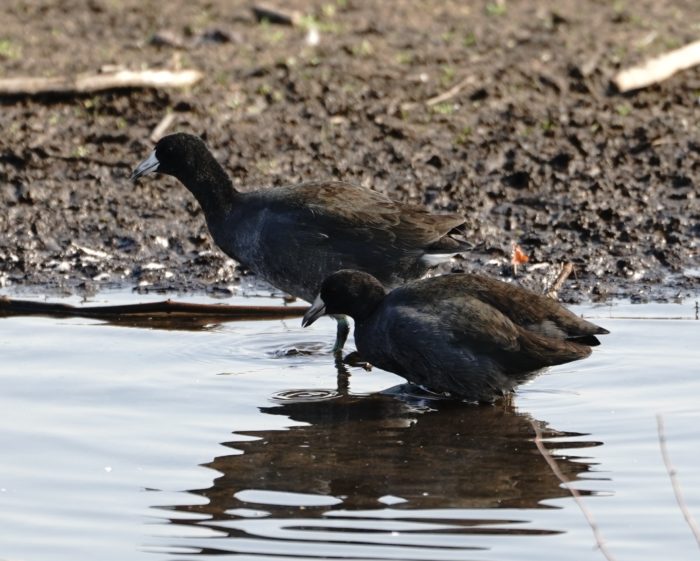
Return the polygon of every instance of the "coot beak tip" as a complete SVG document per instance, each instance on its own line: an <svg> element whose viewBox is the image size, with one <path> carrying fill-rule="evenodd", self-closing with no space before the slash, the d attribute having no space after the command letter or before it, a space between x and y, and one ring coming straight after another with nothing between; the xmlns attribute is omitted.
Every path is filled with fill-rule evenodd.
<svg viewBox="0 0 700 561"><path fill-rule="evenodd" d="M326 305L319 294L312 305L307 311L303 317L302 322L302 327L307 327L315 322L319 317L323 316L326 312Z"/></svg>

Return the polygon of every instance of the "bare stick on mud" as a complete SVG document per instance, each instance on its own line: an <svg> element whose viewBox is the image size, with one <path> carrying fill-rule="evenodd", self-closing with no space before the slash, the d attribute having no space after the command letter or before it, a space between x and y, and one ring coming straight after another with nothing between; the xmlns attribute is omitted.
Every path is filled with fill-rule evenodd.
<svg viewBox="0 0 700 561"><path fill-rule="evenodd" d="M251 8L255 17L259 22L266 21L273 24L287 25L292 26L299 24L301 20L301 14L295 11L287 12L268 6L256 5Z"/></svg>
<svg viewBox="0 0 700 561"><path fill-rule="evenodd" d="M538 450L547 463L554 474L561 482L565 489L567 489L583 514L587 522L593 533L597 546L605 558L609 561L615 561L613 554L608 550L601 532L595 521L593 516L586 506L578 490L572 486L570 481L564 475L559 468L555 460L542 442L542 433L539 427L532 419L530 422L535 433L534 442Z"/></svg>
<svg viewBox="0 0 700 561"><path fill-rule="evenodd" d="M171 112L167 112L164 116L152 131L150 136L150 140L155 143L163 137L165 133L175 120L175 114Z"/></svg>
<svg viewBox="0 0 700 561"><path fill-rule="evenodd" d="M425 101L426 106L432 106L448 100L454 97L460 93L462 89L468 85L472 84L475 80L474 76L470 75L465 78L446 91Z"/></svg>
<svg viewBox="0 0 700 561"><path fill-rule="evenodd" d="M569 262L562 264L560 271L557 276L552 283L545 292L547 296L556 300L558 291L560 290L564 283L571 274L574 268L572 263Z"/></svg>
<svg viewBox="0 0 700 561"><path fill-rule="evenodd" d="M160 70L148 70L138 71L120 70L120 71L90 75L83 74L75 76L46 78L42 77L24 77L4 78L0 79L0 95L13 95L80 94L119 89L150 88L183 88L193 85L203 77L202 73L196 70L182 70L178 71Z"/></svg>
<svg viewBox="0 0 700 561"><path fill-rule="evenodd" d="M677 503L681 511L686 522L690 528L700 548L700 528L690 512L684 498L679 484L677 478L677 473L670 460L666 444L666 438L663 418L661 414L657 414L657 424L658 438L662 456L666 470L669 476Z"/></svg>
<svg viewBox="0 0 700 561"><path fill-rule="evenodd" d="M401 109L407 111L415 108L422 103L429 107L433 106L451 99L456 96L467 86L475 82L475 77L470 75L460 81L449 89L442 93L428 99L422 102L408 102L401 104Z"/></svg>
<svg viewBox="0 0 700 561"><path fill-rule="evenodd" d="M700 64L700 41L696 41L678 49L674 50L652 59L641 65L626 69L620 72L613 78L613 82L619 91L624 93L631 90L643 88L667 79L677 72Z"/></svg>

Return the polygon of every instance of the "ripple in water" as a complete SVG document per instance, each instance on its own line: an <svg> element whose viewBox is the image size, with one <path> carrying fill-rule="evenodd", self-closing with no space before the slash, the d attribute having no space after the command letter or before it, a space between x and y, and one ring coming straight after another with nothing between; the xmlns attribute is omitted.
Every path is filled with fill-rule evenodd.
<svg viewBox="0 0 700 561"><path fill-rule="evenodd" d="M284 390L276 393L271 396L272 400L286 403L291 402L315 402L331 400L338 397L342 394L334 389L292 389L288 390Z"/></svg>
<svg viewBox="0 0 700 561"><path fill-rule="evenodd" d="M304 342L290 345L288 344L278 348L267 351L268 356L271 356L275 358L282 358L298 356L308 356L321 354L325 352L326 344L319 342Z"/></svg>

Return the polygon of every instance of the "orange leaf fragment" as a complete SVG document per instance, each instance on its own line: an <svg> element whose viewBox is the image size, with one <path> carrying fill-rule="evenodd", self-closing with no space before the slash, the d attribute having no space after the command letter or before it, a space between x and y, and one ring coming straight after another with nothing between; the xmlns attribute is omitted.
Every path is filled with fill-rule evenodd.
<svg viewBox="0 0 700 561"><path fill-rule="evenodd" d="M529 258L516 243L512 243L512 248L511 263L515 266L529 262Z"/></svg>

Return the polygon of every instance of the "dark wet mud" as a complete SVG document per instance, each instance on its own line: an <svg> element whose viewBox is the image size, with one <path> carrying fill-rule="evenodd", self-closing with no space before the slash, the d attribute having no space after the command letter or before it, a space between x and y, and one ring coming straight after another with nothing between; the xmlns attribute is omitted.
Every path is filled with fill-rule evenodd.
<svg viewBox="0 0 700 561"><path fill-rule="evenodd" d="M437 211L463 211L475 250L449 266L509 276L511 244L518 243L531 260L520 271L522 283L544 288L565 261L576 266L560 295L566 300L614 297L665 299L697 293L700 288L698 180L700 176L700 69L691 69L646 90L620 96L608 84L616 70L696 39L700 7L695 0L623 2L362 2L355 0L282 3L304 15L294 27L257 21L247 2L67 1L50 5L11 0L0 7L0 77L65 75L96 72L109 66L200 69L205 79L189 90L127 90L96 95L0 97L0 285L56 292L92 291L128 285L145 290L205 291L225 295L237 290L245 273L211 244L200 210L189 193L171 178L147 178L135 186L127 180L131 169L152 148L151 132L167 113L175 117L168 131L183 130L203 135L241 190L318 178L346 179Z"/></svg>

